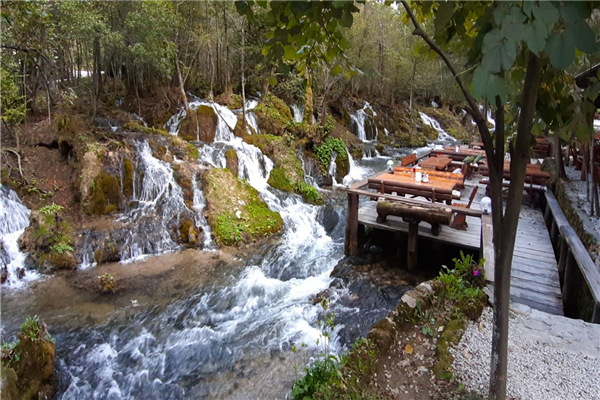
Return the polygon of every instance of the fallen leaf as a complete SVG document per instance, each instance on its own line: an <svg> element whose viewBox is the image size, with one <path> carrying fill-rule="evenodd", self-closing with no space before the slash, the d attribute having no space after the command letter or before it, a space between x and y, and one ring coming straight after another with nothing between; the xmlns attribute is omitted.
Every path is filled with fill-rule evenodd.
<svg viewBox="0 0 600 400"><path fill-rule="evenodd" d="M444 326L441 326L438 328L438 332L443 332L444 328Z"/></svg>
<svg viewBox="0 0 600 400"><path fill-rule="evenodd" d="M483 328L483 322L480 322L479 325L479 330L481 331Z"/></svg>
<svg viewBox="0 0 600 400"><path fill-rule="evenodd" d="M405 347L405 352L410 355L411 354L413 353L413 347L409 344L408 343Z"/></svg>

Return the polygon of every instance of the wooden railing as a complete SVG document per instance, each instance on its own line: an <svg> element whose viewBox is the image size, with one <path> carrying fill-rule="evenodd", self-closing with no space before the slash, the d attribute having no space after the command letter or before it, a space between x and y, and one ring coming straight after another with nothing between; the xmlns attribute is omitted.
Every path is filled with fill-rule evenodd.
<svg viewBox="0 0 600 400"><path fill-rule="evenodd" d="M573 314L577 308L576 303L578 299L577 288L581 281L587 286L594 302L592 311L591 322L600 323L600 272L594 263L585 247L576 232L570 225L559 204L552 192L548 190L545 194L545 203L544 217L550 233L550 237L558 260L558 269L562 290L562 298L564 307L567 314Z"/></svg>

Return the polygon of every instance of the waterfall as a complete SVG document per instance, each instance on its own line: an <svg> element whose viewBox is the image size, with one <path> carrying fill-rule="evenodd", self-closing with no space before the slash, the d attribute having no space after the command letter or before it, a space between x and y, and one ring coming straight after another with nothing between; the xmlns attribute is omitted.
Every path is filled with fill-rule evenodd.
<svg viewBox="0 0 600 400"><path fill-rule="evenodd" d="M204 211L206 207L206 200L204 196L203 192L199 186L197 180L193 178L192 182L193 194L194 192L193 201L193 208L195 212L195 220L196 226L201 227L204 237L204 244L203 249L208 250L214 249L214 244L211 237L211 230L207 220L204 215Z"/></svg>
<svg viewBox="0 0 600 400"><path fill-rule="evenodd" d="M337 155L338 155L336 151L332 151L330 165L329 163L328 174L332 179L332 185L335 186L337 185L336 178L337 167L336 162Z"/></svg>
<svg viewBox="0 0 600 400"><path fill-rule="evenodd" d="M427 125L433 128L437 131L438 135L438 141L446 141L455 142L457 140L447 133L441 126L438 121L430 117L426 114L422 112L419 112L422 121Z"/></svg>
<svg viewBox="0 0 600 400"><path fill-rule="evenodd" d="M133 200L139 204L120 218L129 225L126 239L121 254L121 262L135 261L149 254L158 254L174 250L179 247L172 238L170 232L179 225L180 216L192 213L185 204L182 190L175 180L171 166L167 163L154 157L147 141L137 143L138 162L133 194Z"/></svg>
<svg viewBox="0 0 600 400"><path fill-rule="evenodd" d="M252 129L251 131L250 126L256 133L260 133L260 130L258 126L258 118L256 114L252 111L258 104L258 99L250 99L246 101L246 116L247 130L248 134L252 134ZM234 113L239 114L243 113L243 109L239 109L234 111Z"/></svg>
<svg viewBox="0 0 600 400"><path fill-rule="evenodd" d="M348 174L344 178L345 183L349 180L350 182L354 181L358 181L365 178L370 172L365 168L357 165L351 155L346 148L346 152L349 162L349 170Z"/></svg>
<svg viewBox="0 0 600 400"><path fill-rule="evenodd" d="M304 112L304 106L302 105L293 104L289 106L292 111L294 122L299 123L303 122Z"/></svg>
<svg viewBox="0 0 600 400"><path fill-rule="evenodd" d="M132 117L136 120L142 123L143 125L143 126L147 127L147 124L145 120L141 117L135 113L132 113Z"/></svg>
<svg viewBox="0 0 600 400"><path fill-rule="evenodd" d="M185 118L187 114L184 107L180 111L170 117L163 127L164 129L168 131L170 135L177 136L181 123Z"/></svg>
<svg viewBox="0 0 600 400"><path fill-rule="evenodd" d="M16 193L12 189L0 184L0 237L1 249L0 262L2 272L7 271L7 277L6 284L10 287L22 287L26 281L34 280L40 276L37 272L25 269L24 262L27 256L19 250L18 239L29 225L29 220L30 210L22 204ZM24 273L21 280L19 276Z"/></svg>
<svg viewBox="0 0 600 400"><path fill-rule="evenodd" d="M371 117L365 110L370 110L375 117L377 114L372 108L372 106L367 102L365 102L363 108L356 111L350 114L351 122L351 127L355 127L355 132L354 132L359 139L364 142L368 142L371 140L367 140L367 137L365 125ZM378 139L375 136L374 140Z"/></svg>

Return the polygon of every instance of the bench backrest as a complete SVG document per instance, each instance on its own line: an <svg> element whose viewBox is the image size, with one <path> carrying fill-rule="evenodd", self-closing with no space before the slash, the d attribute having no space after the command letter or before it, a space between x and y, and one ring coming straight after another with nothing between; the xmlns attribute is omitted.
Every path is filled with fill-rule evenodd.
<svg viewBox="0 0 600 400"><path fill-rule="evenodd" d="M408 166L409 166L416 163L418 160L417 155L413 153L401 159L401 164L403 167Z"/></svg>

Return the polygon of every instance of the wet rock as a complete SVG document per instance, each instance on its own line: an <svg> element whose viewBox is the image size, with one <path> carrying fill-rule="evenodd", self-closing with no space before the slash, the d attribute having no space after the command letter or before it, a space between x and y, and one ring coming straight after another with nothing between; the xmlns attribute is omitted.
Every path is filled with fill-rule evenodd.
<svg viewBox="0 0 600 400"><path fill-rule="evenodd" d="M18 335L18 342L2 350L2 399L38 399L51 398L55 392L55 378L54 369L55 345L48 333L45 324L36 317L28 319L22 326L21 331Z"/></svg>
<svg viewBox="0 0 600 400"><path fill-rule="evenodd" d="M0 368L1 368L1 375L0 379L2 391L2 398L9 400L15 400L20 399L20 395L17 386L17 382L18 378L14 369L6 367L3 362Z"/></svg>
<svg viewBox="0 0 600 400"><path fill-rule="evenodd" d="M95 177L101 172L102 165L95 152L91 151L87 151L84 155L82 164L80 186L79 184L80 189L81 199L86 199L88 196L89 190Z"/></svg>
<svg viewBox="0 0 600 400"><path fill-rule="evenodd" d="M238 176L238 157L236 151L233 149L229 149L225 152L226 168L229 169L234 176Z"/></svg>
<svg viewBox="0 0 600 400"><path fill-rule="evenodd" d="M339 222L339 216L334 205L330 204L327 204L320 208L319 207L317 218L318 220L323 226L328 235L332 234L331 233Z"/></svg>
<svg viewBox="0 0 600 400"><path fill-rule="evenodd" d="M324 300L328 300L333 294L333 290L331 289L326 289L316 294L312 301L314 306L315 305L320 303Z"/></svg>
<svg viewBox="0 0 600 400"><path fill-rule="evenodd" d="M216 128L218 121L218 117L213 107L206 105L200 105L195 111L191 109L190 113L196 113L193 115L189 115L182 121L179 133L179 137L185 140L198 140L198 136L201 142L213 142L215 137Z"/></svg>
<svg viewBox="0 0 600 400"><path fill-rule="evenodd" d="M55 268L61 269L74 268L77 264L73 253L72 240L69 226L61 215L61 209L44 208L44 209L32 211L30 215L30 223L19 240L19 247L24 251L29 253L27 264L29 266L43 266L43 271L48 272Z"/></svg>

